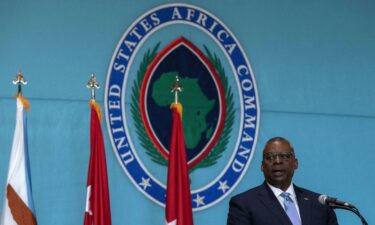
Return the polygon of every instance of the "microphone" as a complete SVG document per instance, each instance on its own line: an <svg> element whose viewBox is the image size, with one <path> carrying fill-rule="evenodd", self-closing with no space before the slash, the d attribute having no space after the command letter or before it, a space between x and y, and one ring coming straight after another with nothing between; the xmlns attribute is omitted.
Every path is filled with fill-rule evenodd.
<svg viewBox="0 0 375 225"><path fill-rule="evenodd" d="M368 225L367 221L365 219L360 213L358 209L354 206L350 204L347 202L341 201L336 198L333 198L326 195L320 195L318 198L319 203L320 203L323 205L327 205L333 208L334 209L339 208L337 209L342 209L350 211L354 213L360 218L363 225Z"/></svg>
<svg viewBox="0 0 375 225"><path fill-rule="evenodd" d="M347 202L341 201L336 198L333 198L326 195L320 195L318 198L319 203L323 204L321 205L338 206L342 206L351 208L355 208L355 207Z"/></svg>

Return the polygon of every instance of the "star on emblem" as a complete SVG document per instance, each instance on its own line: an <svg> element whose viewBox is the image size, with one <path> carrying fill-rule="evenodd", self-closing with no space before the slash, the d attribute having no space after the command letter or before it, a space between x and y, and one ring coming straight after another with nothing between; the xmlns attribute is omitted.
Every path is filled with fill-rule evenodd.
<svg viewBox="0 0 375 225"><path fill-rule="evenodd" d="M197 208L198 207L201 205L205 205L204 201L205 197L203 196L199 196L199 194L197 194L195 199L192 200L197 204Z"/></svg>
<svg viewBox="0 0 375 225"><path fill-rule="evenodd" d="M227 180L223 181L225 182L219 181L219 185L218 189L222 191L223 193L227 192L225 191L231 188L227 185Z"/></svg>
<svg viewBox="0 0 375 225"><path fill-rule="evenodd" d="M141 178L142 180L143 181L138 184L143 187L143 190L145 190L148 188L146 187L151 187L150 180L150 178L145 179L144 177Z"/></svg>

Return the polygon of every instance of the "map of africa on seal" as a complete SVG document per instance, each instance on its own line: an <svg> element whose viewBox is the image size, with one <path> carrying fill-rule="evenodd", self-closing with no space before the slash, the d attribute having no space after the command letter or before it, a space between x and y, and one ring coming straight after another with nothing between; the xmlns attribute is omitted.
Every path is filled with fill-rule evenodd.
<svg viewBox="0 0 375 225"><path fill-rule="evenodd" d="M169 106L173 99L170 92L171 86L178 76L185 91L181 94L179 100L182 104L184 108L183 124L187 151L188 168L191 168L206 156L216 143L224 125L225 113L225 100L223 88L220 79L212 65L206 57L193 44L183 37L179 37L160 52L150 64L143 80L141 89L140 106L142 118L147 132L154 144L165 158L168 158L168 150L172 114Z"/></svg>
<svg viewBox="0 0 375 225"><path fill-rule="evenodd" d="M259 103L255 80L250 64L241 46L234 35L219 19L209 12L194 5L177 3L158 6L148 11L135 20L126 31L120 40L114 53L108 70L105 95L105 113L108 130L114 152L122 168L134 185L147 197L159 205L165 206L166 182L170 137L171 137L172 115L170 107L175 97L171 90L173 84L178 78L183 90L179 95L179 100L183 106L183 126L191 187L192 206L194 210L203 210L217 203L234 190L246 172L255 150L259 126Z"/></svg>

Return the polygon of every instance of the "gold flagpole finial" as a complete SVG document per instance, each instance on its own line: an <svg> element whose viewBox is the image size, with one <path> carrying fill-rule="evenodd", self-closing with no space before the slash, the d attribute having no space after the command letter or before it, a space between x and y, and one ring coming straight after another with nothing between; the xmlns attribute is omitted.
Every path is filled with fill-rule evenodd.
<svg viewBox="0 0 375 225"><path fill-rule="evenodd" d="M175 95L174 102L176 105L179 101L178 100L178 94L183 91L183 88L179 81L178 75L177 77L176 75L176 79L173 84L171 91Z"/></svg>
<svg viewBox="0 0 375 225"><path fill-rule="evenodd" d="M27 81L25 80L21 70L20 69L16 76L14 80L13 79L13 84L16 85L18 85L18 94L22 95L22 89L21 84L26 85L27 85Z"/></svg>
<svg viewBox="0 0 375 225"><path fill-rule="evenodd" d="M100 84L97 81L94 73L92 73L90 78L88 82L86 87L89 88L91 88L91 100L94 100L95 102L95 89L99 89L100 88Z"/></svg>

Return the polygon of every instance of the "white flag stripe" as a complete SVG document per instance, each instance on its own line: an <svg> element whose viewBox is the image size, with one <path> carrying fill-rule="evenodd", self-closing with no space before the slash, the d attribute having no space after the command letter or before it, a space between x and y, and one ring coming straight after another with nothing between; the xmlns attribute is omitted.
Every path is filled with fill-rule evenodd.
<svg viewBox="0 0 375 225"><path fill-rule="evenodd" d="M177 221L176 219L168 223L166 221L166 225L176 225Z"/></svg>
<svg viewBox="0 0 375 225"><path fill-rule="evenodd" d="M90 207L90 202L91 190L91 186L90 184L87 188L86 204L85 211L86 212L90 214L90 215L94 215L93 214Z"/></svg>

